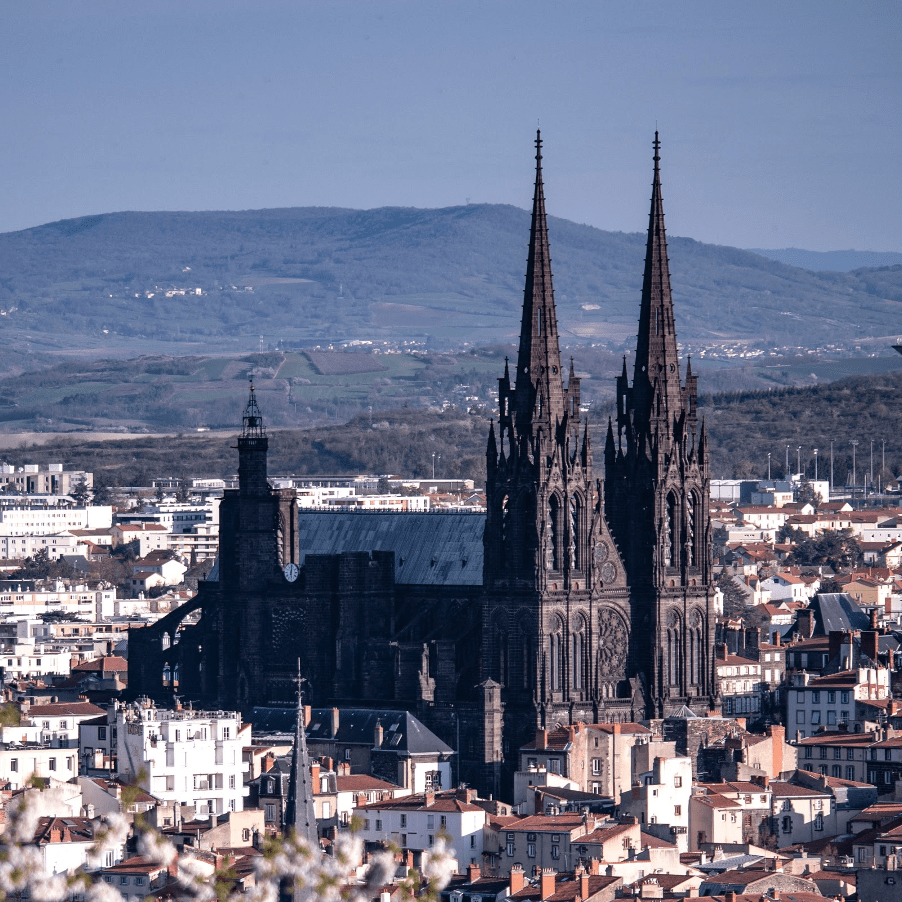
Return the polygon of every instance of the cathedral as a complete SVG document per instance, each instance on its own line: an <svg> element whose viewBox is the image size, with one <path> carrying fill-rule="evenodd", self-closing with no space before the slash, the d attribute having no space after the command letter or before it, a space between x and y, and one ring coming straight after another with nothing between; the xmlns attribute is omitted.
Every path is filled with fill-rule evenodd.
<svg viewBox="0 0 902 902"><path fill-rule="evenodd" d="M508 786L520 746L534 738L536 728L573 723L627 722L663 717L685 707L701 714L719 709L713 659L714 626L708 463L704 424L697 417L697 380L688 364L682 381L671 292L656 132L652 194L633 381L625 364L617 382L616 416L607 424L603 472L597 472L588 423L581 414L579 378L560 356L542 173L542 137L536 138L536 173L518 357L499 378L498 417L488 428L485 515L299 510L293 489L272 489L268 483L266 426L252 387L238 438L239 488L227 491L221 505L219 558L193 599L155 624L130 633L129 692L171 702L174 694L199 704L240 710L252 721L254 709L292 705L299 661L313 706L399 707L412 711L458 752L461 778L489 793Z"/></svg>

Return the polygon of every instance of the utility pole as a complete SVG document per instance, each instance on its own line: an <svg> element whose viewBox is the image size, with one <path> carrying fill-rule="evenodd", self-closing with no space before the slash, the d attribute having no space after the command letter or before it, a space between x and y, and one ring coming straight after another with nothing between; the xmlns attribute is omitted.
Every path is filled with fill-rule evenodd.
<svg viewBox="0 0 902 902"><path fill-rule="evenodd" d="M852 440L851 443L853 450L852 496L854 500L855 492L855 488L857 483L856 460L856 449L859 443L859 440Z"/></svg>

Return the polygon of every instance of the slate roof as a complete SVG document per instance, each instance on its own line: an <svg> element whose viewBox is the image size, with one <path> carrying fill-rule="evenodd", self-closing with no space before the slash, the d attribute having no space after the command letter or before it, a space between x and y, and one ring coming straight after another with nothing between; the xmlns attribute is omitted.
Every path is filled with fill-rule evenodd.
<svg viewBox="0 0 902 902"><path fill-rule="evenodd" d="M350 745L355 744L373 747L377 721L381 725L383 732L382 749L409 754L428 754L433 753L450 754L454 751L409 712L399 710L348 708L340 709L337 735L332 737L332 708L313 708L306 732L307 742L329 740ZM255 734L275 733L292 734L295 728L295 710L288 708L271 708L259 707L253 709L251 720Z"/></svg>
<svg viewBox="0 0 902 902"><path fill-rule="evenodd" d="M395 555L395 576L397 584L482 586L484 514L480 513L327 511L303 510L299 512L298 533L300 561L308 554L333 554L343 552L393 551Z"/></svg>
<svg viewBox="0 0 902 902"><path fill-rule="evenodd" d="M870 629L870 621L868 616L848 593L823 593L816 596L809 606L815 610L816 625L815 632L827 635L832 631L866 630Z"/></svg>

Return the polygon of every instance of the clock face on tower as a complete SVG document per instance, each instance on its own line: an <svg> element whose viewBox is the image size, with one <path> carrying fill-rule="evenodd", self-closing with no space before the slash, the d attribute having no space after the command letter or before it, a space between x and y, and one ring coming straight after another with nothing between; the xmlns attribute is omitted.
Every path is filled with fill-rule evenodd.
<svg viewBox="0 0 902 902"><path fill-rule="evenodd" d="M299 572L299 567L294 562L290 562L283 567L283 571L285 578L288 582L293 582L298 578Z"/></svg>

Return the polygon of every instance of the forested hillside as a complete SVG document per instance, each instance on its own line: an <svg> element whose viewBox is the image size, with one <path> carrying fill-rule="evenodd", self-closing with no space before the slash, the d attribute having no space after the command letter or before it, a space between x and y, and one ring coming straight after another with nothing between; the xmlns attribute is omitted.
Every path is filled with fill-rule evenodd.
<svg viewBox="0 0 902 902"><path fill-rule="evenodd" d="M508 205L473 205L435 210L388 208L365 211L318 208L199 213L116 213L63 221L0 236L0 331L6 350L1 366L9 373L44 365L55 354L76 352L93 358L145 354L245 353L263 348L321 345L349 340L425 343L434 350L512 341L518 332L530 214ZM737 344L767 353L774 348L854 345L878 337L895 337L902 309L902 272L898 267L849 273L809 272L744 251L670 236L670 252L679 337L685 348L697 351ZM644 259L644 235L603 231L552 217L549 224L562 341L567 345L598 344L617 351L633 345Z"/></svg>
<svg viewBox="0 0 902 902"><path fill-rule="evenodd" d="M847 378L824 386L767 392L722 394L701 398L701 412L707 423L713 476L720 478L767 476L767 452L772 453L772 476L783 476L786 446L790 445L791 469L795 467L797 446L802 445L802 463L809 475L814 476L813 448L819 448L819 476L828 478L831 440L834 444L834 474L836 485L847 483L852 470L852 439L860 442L857 451L857 473L860 483L870 463L870 442L874 439L876 480L885 439L886 465L882 483L902 472L902 443L899 436L902 419L902 372L874 376ZM439 457L438 474L483 480L488 415L453 408L443 412L402 408L357 416L348 423L302 430L273 430L270 434L270 473L279 474L387 473L425 478L431 474L433 452ZM2 455L8 463L58 462L103 473L103 480L120 485L148 484L152 478L166 476L226 476L237 471L233 434L200 434L188 432L170 437L98 442L78 433L40 446L25 444ZM607 413L600 408L593 416L595 462L601 467Z"/></svg>

